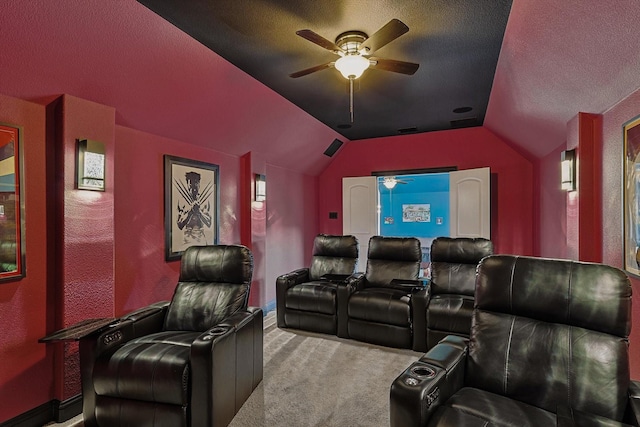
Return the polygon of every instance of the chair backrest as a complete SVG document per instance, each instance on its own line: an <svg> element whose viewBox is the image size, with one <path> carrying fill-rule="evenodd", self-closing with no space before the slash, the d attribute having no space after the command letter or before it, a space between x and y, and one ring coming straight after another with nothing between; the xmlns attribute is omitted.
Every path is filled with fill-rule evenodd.
<svg viewBox="0 0 640 427"><path fill-rule="evenodd" d="M370 238L368 248L368 257L365 278L365 286L376 287L383 287L391 283L393 279L408 280L417 280L419 276L422 257L422 252L420 242L417 238L411 237L390 237L374 236Z"/></svg>
<svg viewBox="0 0 640 427"><path fill-rule="evenodd" d="M182 254L180 277L166 316L164 326L164 330L204 331L217 324L237 311L247 307L253 267L253 256L247 247L239 245L216 245L214 246L191 246Z"/></svg>
<svg viewBox="0 0 640 427"><path fill-rule="evenodd" d="M459 238L439 237L432 241L430 252L430 260L431 278L430 285L432 294L457 294L473 296L475 291L476 268L480 260L486 256L493 254L493 245L491 241L483 238Z"/></svg>
<svg viewBox="0 0 640 427"><path fill-rule="evenodd" d="M309 272L309 276L310 280L317 280L324 275L329 274L342 274L349 275L355 273L358 256L358 241L354 236L350 235L341 236L333 235L319 234L314 240L313 254Z"/></svg>
<svg viewBox="0 0 640 427"><path fill-rule="evenodd" d="M567 407L596 414L620 421L626 406L628 389L630 382L628 341L631 325L631 286L628 278L622 271L606 265L560 260L500 255L484 258L478 268L474 310L470 340L466 384L510 397L553 412L559 407Z"/></svg>

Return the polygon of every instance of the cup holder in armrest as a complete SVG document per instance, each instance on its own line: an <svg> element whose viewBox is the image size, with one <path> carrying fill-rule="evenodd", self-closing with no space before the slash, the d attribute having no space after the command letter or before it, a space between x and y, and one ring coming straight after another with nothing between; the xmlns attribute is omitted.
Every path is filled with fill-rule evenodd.
<svg viewBox="0 0 640 427"><path fill-rule="evenodd" d="M328 281L332 283L336 283L338 284L343 283L351 276L348 274L326 274L319 278L319 279Z"/></svg>
<svg viewBox="0 0 640 427"><path fill-rule="evenodd" d="M212 328L205 333L207 334L203 336L202 339L207 340L211 340L218 336L222 335L232 328L231 326L225 325L220 325Z"/></svg>
<svg viewBox="0 0 640 427"><path fill-rule="evenodd" d="M435 370L427 366L416 365L410 368L410 370L411 374L420 379L429 379L435 377L436 373Z"/></svg>

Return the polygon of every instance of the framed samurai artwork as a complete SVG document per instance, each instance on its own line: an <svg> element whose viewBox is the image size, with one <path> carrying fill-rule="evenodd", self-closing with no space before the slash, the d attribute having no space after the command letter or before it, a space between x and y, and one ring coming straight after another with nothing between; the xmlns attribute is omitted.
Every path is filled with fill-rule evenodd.
<svg viewBox="0 0 640 427"><path fill-rule="evenodd" d="M164 183L165 261L171 261L180 259L182 254L188 247L193 246L213 245L218 243L219 165L177 157L164 155Z"/></svg>

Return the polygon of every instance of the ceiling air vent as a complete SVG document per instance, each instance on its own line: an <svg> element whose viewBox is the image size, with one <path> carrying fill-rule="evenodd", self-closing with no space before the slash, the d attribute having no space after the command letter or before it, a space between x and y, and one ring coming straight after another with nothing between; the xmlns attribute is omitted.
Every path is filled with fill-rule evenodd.
<svg viewBox="0 0 640 427"><path fill-rule="evenodd" d="M331 144L325 151L323 154L329 157L332 157L341 146L343 142L337 139L334 139L334 140Z"/></svg>
<svg viewBox="0 0 640 427"><path fill-rule="evenodd" d="M397 130L397 131L399 134L403 134L414 133L418 131L417 127L409 127L407 128L402 128Z"/></svg>
<svg viewBox="0 0 640 427"><path fill-rule="evenodd" d="M478 126L478 122L477 117L472 117L468 118L454 120L451 120L450 123L452 129L463 128Z"/></svg>

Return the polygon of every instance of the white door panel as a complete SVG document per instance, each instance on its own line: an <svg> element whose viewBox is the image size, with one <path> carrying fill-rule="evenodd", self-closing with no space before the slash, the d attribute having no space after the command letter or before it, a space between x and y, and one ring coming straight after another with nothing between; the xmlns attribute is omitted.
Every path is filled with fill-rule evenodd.
<svg viewBox="0 0 640 427"><path fill-rule="evenodd" d="M377 179L373 176L367 177L353 177L343 178L343 235L353 235L358 239L359 249L358 271L365 271L367 258L368 243L371 236L378 234L378 198Z"/></svg>
<svg viewBox="0 0 640 427"><path fill-rule="evenodd" d="M480 168L450 172L450 231L451 237L478 237L490 239L490 168Z"/></svg>

